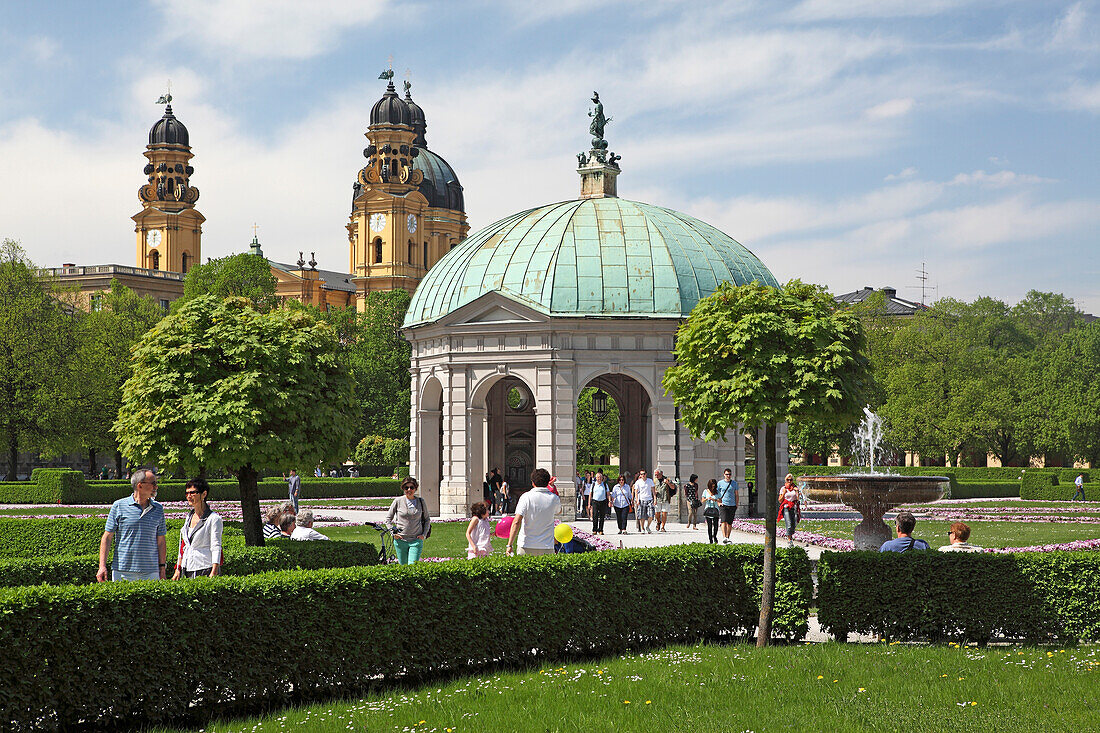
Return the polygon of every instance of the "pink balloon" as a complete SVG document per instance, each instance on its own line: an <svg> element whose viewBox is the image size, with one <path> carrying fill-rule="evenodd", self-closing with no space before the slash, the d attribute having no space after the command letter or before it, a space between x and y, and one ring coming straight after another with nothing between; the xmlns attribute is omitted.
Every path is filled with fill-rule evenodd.
<svg viewBox="0 0 1100 733"><path fill-rule="evenodd" d="M513 521L513 516L507 516L498 520L495 529L496 536L501 538L506 539L510 536L510 532Z"/></svg>

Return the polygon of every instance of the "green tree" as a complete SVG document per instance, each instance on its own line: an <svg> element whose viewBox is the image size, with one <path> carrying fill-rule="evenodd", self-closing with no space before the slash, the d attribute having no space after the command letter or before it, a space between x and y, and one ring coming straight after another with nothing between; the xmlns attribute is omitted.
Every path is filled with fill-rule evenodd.
<svg viewBox="0 0 1100 733"><path fill-rule="evenodd" d="M852 424L873 389L861 321L847 309L838 308L826 289L794 280L781 289L753 283L739 287L724 282L715 293L700 301L678 331L675 352L677 363L666 371L663 384L679 405L683 421L693 436L708 440L725 439L727 432L765 425L764 460L773 483L777 473L775 425L809 419L821 423ZM765 646L770 639L775 587L776 485L761 486L766 495L766 537L758 646Z"/></svg>
<svg viewBox="0 0 1100 733"><path fill-rule="evenodd" d="M89 472L95 475L97 451L115 452L117 472L122 475L121 454L116 451L117 443L111 429L117 417L122 400L122 385L131 374L130 350L137 341L164 316L164 312L151 297L139 295L112 279L110 291L92 295L91 312L80 314L76 331L76 358L70 362L69 387L66 391L67 424L71 427L65 438L66 448L73 449L83 448L89 455Z"/></svg>
<svg viewBox="0 0 1100 733"><path fill-rule="evenodd" d="M1032 290L1027 293L1026 297L1011 308L1011 313L1018 326L1033 337L1037 341L1041 341L1051 336L1060 336L1083 323L1083 313L1075 307L1073 300L1061 294Z"/></svg>
<svg viewBox="0 0 1100 733"><path fill-rule="evenodd" d="M29 262L18 242L6 238L0 246L0 436L8 450L7 481L15 480L20 447L38 448L48 444L65 423L59 405L67 387L64 377L73 353L74 310L64 306L51 283Z"/></svg>
<svg viewBox="0 0 1100 733"><path fill-rule="evenodd" d="M240 253L209 261L205 264L195 264L188 272L184 280L184 295L173 303L173 312L185 303L199 296L210 294L222 299L235 296L248 298L258 310L266 312L279 304L275 295L276 281L265 258L247 253Z"/></svg>
<svg viewBox="0 0 1100 733"><path fill-rule="evenodd" d="M244 298L219 299L210 295L194 298L149 331L133 351L133 374L124 384L122 409L114 426L122 453L129 459L198 472L207 469L230 469L239 479L246 544L262 545L257 482L259 469L284 470L345 460L354 426L354 389L333 329L299 310L277 309L263 314Z"/></svg>
<svg viewBox="0 0 1100 733"><path fill-rule="evenodd" d="M592 403L596 388L589 387L583 389L578 400L577 415L577 432L576 436L578 464L591 464L600 463L602 456L618 455L619 451L620 425L620 415L619 408L613 397L607 395L607 414L601 419L596 415Z"/></svg>
<svg viewBox="0 0 1100 733"><path fill-rule="evenodd" d="M1042 385L1034 392L1038 403L1045 407L1046 433L1049 444L1079 460L1089 462L1092 467L1100 467L1100 321L1093 322L1065 333L1043 356L1041 369L1036 369L1036 384Z"/></svg>

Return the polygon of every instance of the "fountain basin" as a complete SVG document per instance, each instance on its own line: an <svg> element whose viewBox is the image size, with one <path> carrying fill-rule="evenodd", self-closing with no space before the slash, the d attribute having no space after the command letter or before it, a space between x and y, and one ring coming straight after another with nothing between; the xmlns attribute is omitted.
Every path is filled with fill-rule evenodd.
<svg viewBox="0 0 1100 733"><path fill-rule="evenodd" d="M893 535L882 519L885 512L901 504L928 503L942 498L949 485L950 478L940 476L904 476L888 474L855 474L820 476L803 476L798 479L798 487L807 500L822 502L840 502L855 509L861 513L863 520L854 530L855 549L877 549Z"/></svg>

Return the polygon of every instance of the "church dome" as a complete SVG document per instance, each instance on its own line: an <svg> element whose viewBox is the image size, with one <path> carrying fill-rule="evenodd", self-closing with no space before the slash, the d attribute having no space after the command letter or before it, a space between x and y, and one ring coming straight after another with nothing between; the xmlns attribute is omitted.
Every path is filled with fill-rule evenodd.
<svg viewBox="0 0 1100 733"><path fill-rule="evenodd" d="M406 92L404 101L410 112L411 125L417 134L413 144L420 148L426 148L426 119L422 108L413 100L408 85L406 81Z"/></svg>
<svg viewBox="0 0 1100 733"><path fill-rule="evenodd" d="M185 126L173 114L171 105L167 104L164 115L151 129L149 135L149 145L156 145L160 144L189 146L189 135Z"/></svg>
<svg viewBox="0 0 1100 733"><path fill-rule="evenodd" d="M421 148L417 157L413 159L413 169L423 172L424 179L418 187L419 191L428 199L428 206L464 212L464 204L463 189L453 169L443 158L425 148Z"/></svg>
<svg viewBox="0 0 1100 733"><path fill-rule="evenodd" d="M397 94L392 81L390 81L382 98L373 106L370 116L370 125L400 125L411 126L412 122L410 108Z"/></svg>
<svg viewBox="0 0 1100 733"><path fill-rule="evenodd" d="M551 316L617 318L685 318L700 299L713 293L723 280L742 285L754 281L777 287L777 280L754 254L719 229L678 211L610 196L560 202L521 212L485 227L457 245L428 272L415 291L404 323L405 327L432 323L493 290Z"/></svg>

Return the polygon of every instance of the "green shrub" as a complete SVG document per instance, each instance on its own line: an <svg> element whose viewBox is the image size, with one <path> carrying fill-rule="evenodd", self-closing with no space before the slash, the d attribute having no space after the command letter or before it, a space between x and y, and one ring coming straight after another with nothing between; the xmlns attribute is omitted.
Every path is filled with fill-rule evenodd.
<svg viewBox="0 0 1100 733"><path fill-rule="evenodd" d="M51 473L80 473L83 475L81 471L74 469L63 467L38 467L31 470L30 481L36 481L43 475Z"/></svg>
<svg viewBox="0 0 1100 733"><path fill-rule="evenodd" d="M104 531L105 519L96 517L82 518L23 518L0 517L0 558L34 558L67 557L98 552L100 540ZM167 519L169 555L173 552L179 541L179 530L183 520Z"/></svg>
<svg viewBox="0 0 1100 733"><path fill-rule="evenodd" d="M347 694L383 680L413 683L430 677L551 660L567 660L749 633L756 623L757 604L747 579L758 565L759 549L698 545L547 557L526 557L333 570L295 571L180 583L114 583L62 587L40 586L0 590L0 647L7 651L0 672L0 718L8 728L191 724L213 711L226 715ZM806 621L809 579L804 551L780 551L776 618ZM271 644L295 629L310 630L306 652L300 644ZM167 618L174 633L108 633L104 630L159 628ZM188 630L210 630L202 646ZM401 619L418 618L411 628Z"/></svg>
<svg viewBox="0 0 1100 733"><path fill-rule="evenodd" d="M987 482L971 481L957 481L952 489L951 498L961 499L978 498L999 498L1018 497L1020 493L1020 481L991 481Z"/></svg>
<svg viewBox="0 0 1100 733"><path fill-rule="evenodd" d="M917 552L909 553L825 552L818 563L818 619L825 630L843 640L847 633L879 634L890 639L968 640L983 643L996 634L1030 640L1100 640L1100 554L1089 552L1022 553L1010 554Z"/></svg>
<svg viewBox="0 0 1100 733"><path fill-rule="evenodd" d="M51 495L40 487L36 481L15 481L13 482L0 482L0 503L19 503L36 504L57 503L57 497Z"/></svg>
<svg viewBox="0 0 1100 733"><path fill-rule="evenodd" d="M1072 495L1072 488L1058 485L1058 479L1056 474L1052 472L1030 469L1024 473L1021 480L1020 495L1021 499L1070 499Z"/></svg>
<svg viewBox="0 0 1100 733"><path fill-rule="evenodd" d="M582 464L577 467L582 475L587 471L602 471L606 477L616 482L619 475L620 468L618 465L604 464ZM570 479L574 478L571 475Z"/></svg>
<svg viewBox="0 0 1100 733"><path fill-rule="evenodd" d="M304 542L289 540L271 540L263 547L245 547L242 536L225 537L223 549L225 560L220 572L227 576L240 576L280 570L338 568L369 566L377 563L377 548L369 543L333 541ZM53 585L83 585L95 582L98 568L98 551L96 553L67 557L0 559L0 587L46 584ZM168 577L175 571L176 551L172 544L168 546Z"/></svg>
<svg viewBox="0 0 1100 733"><path fill-rule="evenodd" d="M1082 475L1084 483L1090 483L1090 471L1086 469L1068 468L1063 468L1058 471L1058 476L1059 484L1073 484L1077 476Z"/></svg>

